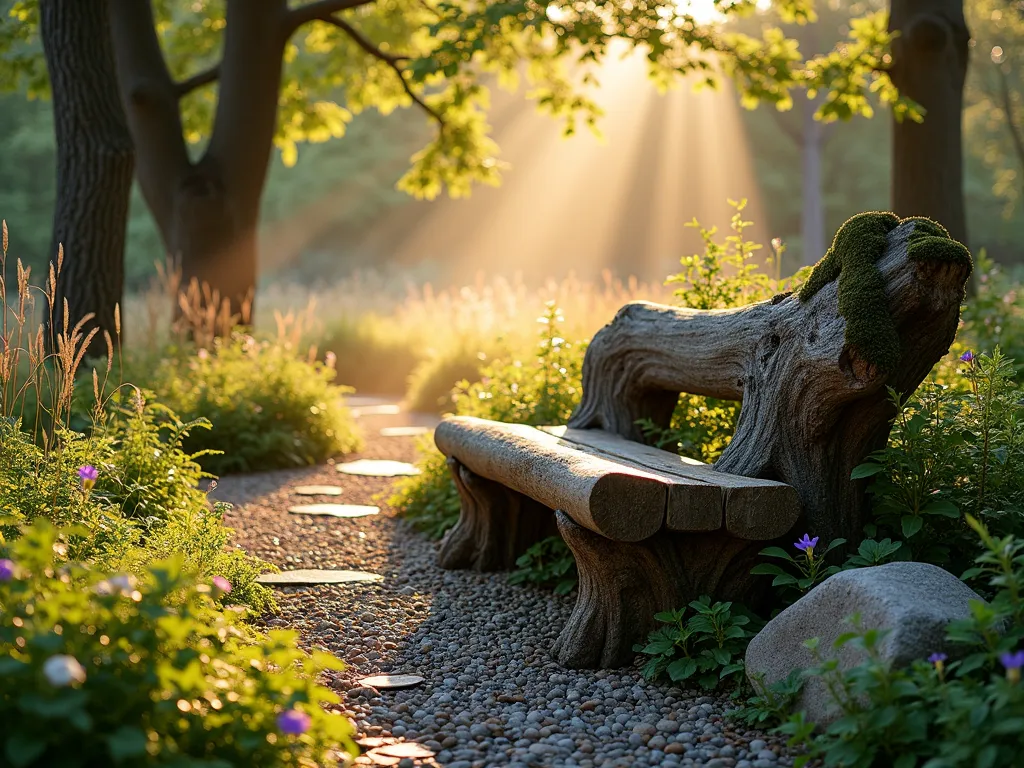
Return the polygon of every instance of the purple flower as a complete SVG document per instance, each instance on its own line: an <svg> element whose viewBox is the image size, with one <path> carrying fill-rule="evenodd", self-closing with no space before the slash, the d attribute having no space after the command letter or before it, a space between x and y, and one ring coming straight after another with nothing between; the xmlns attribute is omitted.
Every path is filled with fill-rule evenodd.
<svg viewBox="0 0 1024 768"><path fill-rule="evenodd" d="M217 575L213 577L212 582L215 587L222 592L226 593L230 593L232 589L232 586L229 580L222 576Z"/></svg>
<svg viewBox="0 0 1024 768"><path fill-rule="evenodd" d="M8 581L12 579L14 575L14 562L9 559L0 559L0 581Z"/></svg>
<svg viewBox="0 0 1024 768"><path fill-rule="evenodd" d="M98 476L98 471L93 465L85 465L79 468L78 473L82 488L88 490L94 486Z"/></svg>
<svg viewBox="0 0 1024 768"><path fill-rule="evenodd" d="M291 735L299 735L306 732L309 729L311 722L310 716L298 710L292 709L285 711L278 715L277 720L277 724L279 728L283 733Z"/></svg>
<svg viewBox="0 0 1024 768"><path fill-rule="evenodd" d="M1006 671L1006 678L1012 683L1018 683L1021 678L1021 667L1024 666L1024 650L1019 650L1015 652L1007 652L1000 655L999 659Z"/></svg>
<svg viewBox="0 0 1024 768"><path fill-rule="evenodd" d="M796 549L806 552L813 552L814 547L816 546L819 540L819 537L810 538L808 534L805 533L801 539L794 544Z"/></svg>
<svg viewBox="0 0 1024 768"><path fill-rule="evenodd" d="M974 360L975 356L971 350L968 350L962 354L959 359L963 362L970 363Z"/></svg>
<svg viewBox="0 0 1024 768"><path fill-rule="evenodd" d="M927 661L935 665L939 665L946 661L948 657L946 653L932 653L927 659Z"/></svg>
<svg viewBox="0 0 1024 768"><path fill-rule="evenodd" d="M1002 665L1008 670L1020 670L1024 665L1024 650L1018 650L1020 651L1003 653L999 658Z"/></svg>

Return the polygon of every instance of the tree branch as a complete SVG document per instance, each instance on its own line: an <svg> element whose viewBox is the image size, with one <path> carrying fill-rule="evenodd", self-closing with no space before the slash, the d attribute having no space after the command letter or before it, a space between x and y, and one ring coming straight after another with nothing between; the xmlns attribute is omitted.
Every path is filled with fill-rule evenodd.
<svg viewBox="0 0 1024 768"><path fill-rule="evenodd" d="M307 23L317 20L323 20L333 14L371 4L377 0L317 0L290 10L285 17L285 29L286 37L290 37L297 29Z"/></svg>
<svg viewBox="0 0 1024 768"><path fill-rule="evenodd" d="M328 13L316 19L333 25L345 32L363 51L388 65L395 73L401 82L404 90L411 100L435 120L443 130L445 123L443 117L426 103L411 87L405 75L405 70L400 66L401 62L409 60L410 56L390 54L382 50L346 21Z"/></svg>
<svg viewBox="0 0 1024 768"><path fill-rule="evenodd" d="M178 98L182 98L198 88L214 82L218 80L220 75L220 63L214 65L206 70L199 72L184 80L174 83L175 91Z"/></svg>

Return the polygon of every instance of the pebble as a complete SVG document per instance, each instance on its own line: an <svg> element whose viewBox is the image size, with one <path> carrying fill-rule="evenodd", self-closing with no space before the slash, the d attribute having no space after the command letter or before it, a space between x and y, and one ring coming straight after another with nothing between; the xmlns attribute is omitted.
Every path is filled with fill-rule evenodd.
<svg viewBox="0 0 1024 768"><path fill-rule="evenodd" d="M280 567L300 561L304 569L361 570L383 576L383 580L319 586L290 586L275 593L282 612L264 619L266 626L298 628L303 649L326 648L346 662L346 670L326 673L326 683L343 698L337 709L357 724L358 734L417 744L434 753L434 758L401 757L400 768L436 768L509 768L701 766L723 768L778 768L792 763L783 741L722 717L734 705L725 694L680 688L669 682L645 682L636 667L611 670L568 670L554 662L548 652L574 606L574 597L509 584L506 574L440 570L436 564L436 545L398 519L386 502L392 479L348 475L344 498L354 504L380 504L380 514L348 520L287 515L273 489L280 487L279 474L222 479L218 495L240 506L226 514L226 523L236 529L235 543ZM412 442L379 437L367 429L364 458L412 461ZM356 681L379 674L416 674L425 679L419 686L401 689L373 689ZM293 471L287 485L327 483L338 475L333 465ZM232 483L247 483L260 491L231 498Z"/></svg>

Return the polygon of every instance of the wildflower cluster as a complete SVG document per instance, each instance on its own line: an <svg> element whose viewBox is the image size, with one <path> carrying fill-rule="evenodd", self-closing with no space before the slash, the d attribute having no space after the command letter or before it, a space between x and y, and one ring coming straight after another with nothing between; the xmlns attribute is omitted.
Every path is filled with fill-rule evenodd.
<svg viewBox="0 0 1024 768"><path fill-rule="evenodd" d="M7 546L0 546L0 676L0 755L14 768L41 765L265 765L284 766L333 765L356 753L349 720L322 707L339 701L335 694L315 681L324 670L340 670L343 664L327 654L298 651L295 632L272 632L263 638L238 621L238 613L221 609L216 600L231 591L231 582L219 575L206 584L182 569L180 557L154 563L139 579L127 574L106 575L57 555L73 531L60 531L41 518Z"/></svg>

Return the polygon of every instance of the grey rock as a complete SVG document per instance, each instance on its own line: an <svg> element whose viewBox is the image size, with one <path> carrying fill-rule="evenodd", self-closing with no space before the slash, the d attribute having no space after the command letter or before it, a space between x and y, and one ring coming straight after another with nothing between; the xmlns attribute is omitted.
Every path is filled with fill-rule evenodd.
<svg viewBox="0 0 1024 768"><path fill-rule="evenodd" d="M923 563L901 562L842 572L832 576L770 621L748 646L745 662L748 676L756 686L760 680L767 684L786 678L794 669L806 669L813 664L811 653L803 644L809 638L819 637L818 648L824 659L837 658L841 669L849 669L864 661L864 654L849 644L838 650L833 648L834 640L853 629L846 619L859 613L862 628L889 630L878 646L881 658L898 667L937 652L952 654L955 649L944 639L949 622L970 617L970 601L981 599L974 591L950 573L936 566ZM797 705L814 722L825 725L836 717L836 711L821 679L811 678L806 681Z"/></svg>

